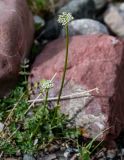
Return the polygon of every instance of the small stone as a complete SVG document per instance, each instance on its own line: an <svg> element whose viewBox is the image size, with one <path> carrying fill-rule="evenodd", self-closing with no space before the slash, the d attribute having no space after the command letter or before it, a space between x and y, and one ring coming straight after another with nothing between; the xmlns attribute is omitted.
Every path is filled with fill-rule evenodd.
<svg viewBox="0 0 124 160"><path fill-rule="evenodd" d="M44 18L43 20L40 16L36 15L35 14L34 19L36 30L37 30L44 26L45 24Z"/></svg>
<svg viewBox="0 0 124 160"><path fill-rule="evenodd" d="M64 157L67 158L69 158L72 153L73 155L78 152L78 150L74 148L67 148L64 153Z"/></svg>
<svg viewBox="0 0 124 160"><path fill-rule="evenodd" d="M35 139L34 141L34 145L38 144L38 139Z"/></svg>
<svg viewBox="0 0 124 160"><path fill-rule="evenodd" d="M24 160L35 160L35 159L32 155L26 154L24 154L23 159Z"/></svg>
<svg viewBox="0 0 124 160"><path fill-rule="evenodd" d="M16 156L19 157L21 156L21 151L19 150L16 152Z"/></svg>
<svg viewBox="0 0 124 160"><path fill-rule="evenodd" d="M60 147L56 144L51 144L48 148L48 152L54 152L58 150L59 150Z"/></svg>
<svg viewBox="0 0 124 160"><path fill-rule="evenodd" d="M124 11L124 3L121 3L120 8L121 11Z"/></svg>
<svg viewBox="0 0 124 160"><path fill-rule="evenodd" d="M117 150L113 149L112 150L108 150L107 153L107 158L111 158L111 159L115 157L117 152Z"/></svg>
<svg viewBox="0 0 124 160"><path fill-rule="evenodd" d="M54 160L56 158L56 154L50 154L47 156L45 156L43 160Z"/></svg>
<svg viewBox="0 0 124 160"><path fill-rule="evenodd" d="M121 149L122 156L124 156L124 148Z"/></svg>
<svg viewBox="0 0 124 160"><path fill-rule="evenodd" d="M64 153L64 157L67 158L69 157L70 153L71 152L65 151Z"/></svg>
<svg viewBox="0 0 124 160"><path fill-rule="evenodd" d="M95 5L96 9L98 9L98 10L102 8L107 4L107 0L93 0Z"/></svg>
<svg viewBox="0 0 124 160"><path fill-rule="evenodd" d="M105 154L103 150L98 153L96 153L96 157L99 158L104 158L105 156Z"/></svg>
<svg viewBox="0 0 124 160"><path fill-rule="evenodd" d="M37 24L41 24L41 26L44 26L45 24L44 18L43 20L40 16L36 15L34 17L34 22Z"/></svg>
<svg viewBox="0 0 124 160"><path fill-rule="evenodd" d="M4 127L4 124L0 122L0 132L2 132Z"/></svg>
<svg viewBox="0 0 124 160"><path fill-rule="evenodd" d="M30 117L31 117L35 114L31 111L30 111L26 114Z"/></svg>
<svg viewBox="0 0 124 160"><path fill-rule="evenodd" d="M124 17L122 15L115 6L111 5L110 5L107 11L105 12L104 16L104 20L106 24L110 29L110 30L118 36L124 38Z"/></svg>

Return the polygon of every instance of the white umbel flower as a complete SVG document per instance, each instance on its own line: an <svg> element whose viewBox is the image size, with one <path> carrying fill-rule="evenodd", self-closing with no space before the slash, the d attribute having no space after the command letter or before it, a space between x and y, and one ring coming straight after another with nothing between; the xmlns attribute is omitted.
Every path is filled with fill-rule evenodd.
<svg viewBox="0 0 124 160"><path fill-rule="evenodd" d="M62 14L58 16L58 22L64 26L74 19L74 18L71 13L69 13L63 12Z"/></svg>
<svg viewBox="0 0 124 160"><path fill-rule="evenodd" d="M44 80L41 85L41 88L44 89L49 89L53 87L55 85L50 81L52 80Z"/></svg>

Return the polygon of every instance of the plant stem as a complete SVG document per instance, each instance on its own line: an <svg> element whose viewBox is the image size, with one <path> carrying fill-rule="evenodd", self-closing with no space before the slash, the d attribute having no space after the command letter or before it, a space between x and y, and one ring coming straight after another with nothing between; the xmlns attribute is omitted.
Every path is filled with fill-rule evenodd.
<svg viewBox="0 0 124 160"><path fill-rule="evenodd" d="M36 135L38 130L40 126L42 121L42 116L38 123L35 130L34 131L30 138L32 138ZM44 106L43 113L45 113L45 107L46 109L47 105L48 100L47 102L49 90L48 88L46 91L46 94L44 102Z"/></svg>
<svg viewBox="0 0 124 160"><path fill-rule="evenodd" d="M69 39L68 26L68 22L65 27L66 33L66 52L64 66L63 74L62 78L61 85L58 97L57 104L58 106L60 102L60 99L64 85L64 82L67 68L68 60L68 53L69 43Z"/></svg>
<svg viewBox="0 0 124 160"><path fill-rule="evenodd" d="M48 90L47 88L46 93L44 104L45 108L47 106L48 98L49 88Z"/></svg>

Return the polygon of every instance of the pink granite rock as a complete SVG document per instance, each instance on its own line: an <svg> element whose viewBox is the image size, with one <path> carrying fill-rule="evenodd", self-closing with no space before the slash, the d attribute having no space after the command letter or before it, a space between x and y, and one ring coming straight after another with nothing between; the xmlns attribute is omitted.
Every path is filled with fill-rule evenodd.
<svg viewBox="0 0 124 160"><path fill-rule="evenodd" d="M69 49L69 55L68 66L65 85L62 96L67 95L78 93L98 87L99 89L99 93L93 92L85 95L85 97L81 97L73 99L63 100L61 102L62 107L61 108L62 112L69 115L69 118L72 119L72 124L79 126L83 128L87 131L87 136L93 137L99 133L110 127L109 132L105 132L101 137L102 138L107 135L111 135L113 139L117 137L124 127L124 46L122 42L114 37L106 35L90 35L88 36L75 36L70 38ZM52 97L57 96L59 91L61 78L63 70L64 59L65 55L65 39L58 39L46 45L46 46L42 52L36 59L32 67L31 74L29 78L29 82L33 89L33 84L43 79L51 79L56 72L57 74L54 80L55 87L50 90L49 96ZM32 97L36 96L38 90L34 90Z"/></svg>
<svg viewBox="0 0 124 160"><path fill-rule="evenodd" d="M15 84L17 80L19 71L20 69L20 64L27 55L31 46L33 39L34 28L33 24L33 20L31 12L29 10L26 0L1 0L0 3L0 98L7 95Z"/></svg>

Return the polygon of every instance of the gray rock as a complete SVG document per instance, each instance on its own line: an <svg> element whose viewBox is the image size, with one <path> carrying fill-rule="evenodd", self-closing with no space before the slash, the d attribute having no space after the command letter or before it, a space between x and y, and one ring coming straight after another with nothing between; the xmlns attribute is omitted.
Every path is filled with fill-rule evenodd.
<svg viewBox="0 0 124 160"><path fill-rule="evenodd" d="M114 159L117 153L117 150L115 149L110 149L112 150L108 150L107 153L107 158L113 159L113 157Z"/></svg>
<svg viewBox="0 0 124 160"><path fill-rule="evenodd" d="M45 27L44 31L43 29L38 38L39 41L47 40L51 40L56 39L59 35L61 30L61 26L57 21L57 19L52 19L48 21L45 26Z"/></svg>
<svg viewBox="0 0 124 160"><path fill-rule="evenodd" d="M89 17L93 17L95 14L96 10L103 8L106 5L107 1L108 0L71 0L71 2L70 0L68 4L63 7L58 11L58 14L61 14L63 12L71 12L74 17L77 18Z"/></svg>
<svg viewBox="0 0 124 160"><path fill-rule="evenodd" d="M44 157L44 160L52 160L56 159L56 154L49 154L49 155Z"/></svg>
<svg viewBox="0 0 124 160"><path fill-rule="evenodd" d="M124 156L124 148L122 148L121 151L122 156Z"/></svg>
<svg viewBox="0 0 124 160"><path fill-rule="evenodd" d="M100 9L104 7L106 5L107 1L108 0L93 0L95 4L96 9Z"/></svg>
<svg viewBox="0 0 124 160"><path fill-rule="evenodd" d="M119 8L120 8L121 11L124 11L124 3L121 3Z"/></svg>
<svg viewBox="0 0 124 160"><path fill-rule="evenodd" d="M35 25L40 25L42 28L45 24L44 18L43 20L40 16L36 15L35 14L34 19Z"/></svg>
<svg viewBox="0 0 124 160"><path fill-rule="evenodd" d="M101 160L105 160L106 158L105 152L104 149L105 151L104 147L102 150L97 153L96 154L96 159Z"/></svg>
<svg viewBox="0 0 124 160"><path fill-rule="evenodd" d="M0 122L0 132L2 132L4 127L4 124Z"/></svg>
<svg viewBox="0 0 124 160"><path fill-rule="evenodd" d="M104 15L104 19L105 23L106 23L113 33L114 33L118 36L122 38L124 38L124 17L122 15L115 6L111 5L110 5L108 9Z"/></svg>
<svg viewBox="0 0 124 160"><path fill-rule="evenodd" d="M118 10L120 14L124 17L124 3L114 3L114 5Z"/></svg>
<svg viewBox="0 0 124 160"><path fill-rule="evenodd" d="M35 159L32 155L26 154L24 154L23 159L24 160L35 160Z"/></svg>
<svg viewBox="0 0 124 160"><path fill-rule="evenodd" d="M69 26L69 35L72 36L77 35L81 35L96 34L102 33L105 34L109 34L107 29L106 26L105 26L101 23L97 21L89 19L78 19L80 20L75 20L70 23ZM65 31L66 30L62 29L61 34L63 36L65 36Z"/></svg>

